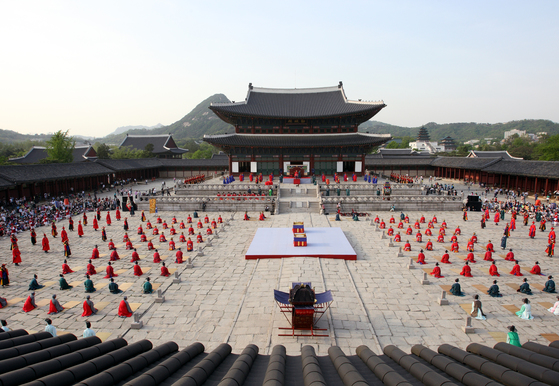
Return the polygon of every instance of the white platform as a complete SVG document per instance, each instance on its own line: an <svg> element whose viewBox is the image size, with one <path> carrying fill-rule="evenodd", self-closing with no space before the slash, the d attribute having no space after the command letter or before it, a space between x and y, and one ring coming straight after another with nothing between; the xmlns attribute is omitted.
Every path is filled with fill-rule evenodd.
<svg viewBox="0 0 559 386"><path fill-rule="evenodd" d="M340 228L305 228L305 233L307 236L307 247L293 247L293 234L291 228L258 228L256 233L248 250L245 255L245 259L277 258L298 257L297 256L341 259L350 260L356 260L356 253Z"/></svg>

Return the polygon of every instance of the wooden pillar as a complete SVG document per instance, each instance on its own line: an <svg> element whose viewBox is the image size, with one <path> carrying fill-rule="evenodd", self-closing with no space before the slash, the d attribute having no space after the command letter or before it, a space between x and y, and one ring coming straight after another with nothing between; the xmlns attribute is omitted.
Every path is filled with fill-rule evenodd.
<svg viewBox="0 0 559 386"><path fill-rule="evenodd" d="M549 180L550 179L546 178L545 183L544 194L547 195L548 189L548 184Z"/></svg>

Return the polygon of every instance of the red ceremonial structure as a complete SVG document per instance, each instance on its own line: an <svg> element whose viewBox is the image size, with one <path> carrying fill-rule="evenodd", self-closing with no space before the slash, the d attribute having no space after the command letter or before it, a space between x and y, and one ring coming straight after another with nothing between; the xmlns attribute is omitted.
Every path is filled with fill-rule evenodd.
<svg viewBox="0 0 559 386"><path fill-rule="evenodd" d="M327 291L323 293L316 294L310 282L293 282L289 294L278 290L274 290L274 297L282 313L292 327L280 327L280 330L291 330L291 334L279 334L279 336L304 336L327 337L327 334L316 334L315 331L325 331L328 329L321 329L316 327L318 322L330 306L333 301L331 291ZM310 333L296 333L296 330L303 331L310 331ZM287 316L291 314L291 319Z"/></svg>

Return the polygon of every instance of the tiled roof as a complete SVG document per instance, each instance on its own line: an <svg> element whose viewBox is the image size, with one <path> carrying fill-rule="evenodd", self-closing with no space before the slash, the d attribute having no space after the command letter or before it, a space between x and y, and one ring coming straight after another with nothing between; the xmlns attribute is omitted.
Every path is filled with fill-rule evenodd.
<svg viewBox="0 0 559 386"><path fill-rule="evenodd" d="M538 385L557 384L557 367L559 363L559 340L547 346L529 341L520 347L500 342L492 348L478 343L472 343L464 350L449 344L443 344L435 351L421 345L414 345L409 354L392 345L385 346L382 353L376 353L364 345L358 347L355 354L345 352L338 346L328 348L328 356L317 356L313 346L303 345L298 356L286 356L286 348L281 345L274 346L269 355L262 354L256 345L250 344L240 353L232 353L231 345L223 343L208 353L202 343L194 343L180 350L175 342L170 341L155 347L147 340L129 343L121 337L103 342L96 336L80 339L71 333L54 337L48 332L29 334L24 330L14 330L0 334L0 353L3 359L0 363L0 383L4 385L28 384L47 385L65 385L78 384L83 386L104 385L250 385L281 386L326 385L337 386L394 385L403 386L430 385L459 386Z"/></svg>
<svg viewBox="0 0 559 386"><path fill-rule="evenodd" d="M505 159L515 159L519 160L523 158L514 157L509 154L508 151L483 151L471 150L469 154L468 153L468 157L475 158L500 158L498 157Z"/></svg>
<svg viewBox="0 0 559 386"><path fill-rule="evenodd" d="M213 112L229 115L252 116L275 118L308 118L356 115L363 115L367 117L363 121L368 120L386 106L383 102L372 102L348 101L341 86L307 89L275 89L250 87L246 98L244 102L230 103L211 103L210 108Z"/></svg>
<svg viewBox="0 0 559 386"><path fill-rule="evenodd" d="M10 161L15 163L22 164L29 164L38 163L44 159L48 158L48 154L45 147L33 146L25 156L10 159ZM73 151L73 162L83 162L89 159L93 159L97 157L96 153L92 146L88 145L89 146L76 146Z"/></svg>
<svg viewBox="0 0 559 386"><path fill-rule="evenodd" d="M477 158L455 157L438 157L432 162L432 166L439 167L446 167L468 169L472 169L479 170L484 168L494 163L499 162L502 158Z"/></svg>
<svg viewBox="0 0 559 386"><path fill-rule="evenodd" d="M100 164L114 171L119 171L136 170L150 168L157 168L162 165L159 159L155 158L147 158L143 159L100 159L95 162Z"/></svg>
<svg viewBox="0 0 559 386"><path fill-rule="evenodd" d="M11 181L6 180L2 178L0 178L0 187L3 188L7 188L13 186L15 186L15 184L10 182Z"/></svg>
<svg viewBox="0 0 559 386"><path fill-rule="evenodd" d="M119 147L132 146L132 149L140 150L144 150L148 144L152 144L154 147L153 153L156 154L165 153L182 154L187 152L187 149L182 149L177 147L171 135L169 133L164 135L127 135Z"/></svg>
<svg viewBox="0 0 559 386"><path fill-rule="evenodd" d="M171 167L209 167L207 166L216 167L216 166L223 167L229 167L229 161L227 156L224 157L215 158L207 159L160 159L161 165Z"/></svg>
<svg viewBox="0 0 559 386"><path fill-rule="evenodd" d="M305 147L328 146L379 145L390 139L390 135L353 133L347 134L327 134L323 135L311 134L290 135L280 134L259 135L245 134L231 134L204 136L204 141L219 146L241 146L264 147Z"/></svg>
<svg viewBox="0 0 559 386"><path fill-rule="evenodd" d="M82 162L80 163L67 163L63 164L59 163L47 164L19 165L8 165L0 167L0 177L14 183L20 183L62 179L80 177L101 175L105 175L114 171L94 162Z"/></svg>
<svg viewBox="0 0 559 386"><path fill-rule="evenodd" d="M533 177L555 178L559 178L559 161L535 161L521 160L517 161L509 160L503 160L499 162L483 168L483 171L494 173L528 176Z"/></svg>
<svg viewBox="0 0 559 386"><path fill-rule="evenodd" d="M434 157L421 157L407 156L409 157L377 158L373 158L365 157L365 165L370 166L395 166L406 165L414 167L415 166L430 166L435 159Z"/></svg>

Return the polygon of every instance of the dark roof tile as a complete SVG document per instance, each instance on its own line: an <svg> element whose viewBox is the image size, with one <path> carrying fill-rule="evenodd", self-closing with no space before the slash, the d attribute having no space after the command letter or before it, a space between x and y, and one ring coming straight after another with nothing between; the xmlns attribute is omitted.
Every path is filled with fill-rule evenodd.
<svg viewBox="0 0 559 386"><path fill-rule="evenodd" d="M212 111L225 115L253 116L275 118L303 118L330 117L357 114L367 116L363 121L368 120L386 106L383 102L371 102L351 101L347 99L341 86L307 89L280 89L256 88L250 87L245 101L238 103L214 103L209 107Z"/></svg>
<svg viewBox="0 0 559 386"><path fill-rule="evenodd" d="M134 150L144 150L148 144L152 144L154 147L153 154L159 154L164 153L181 154L186 153L188 149L182 149L177 147L171 135L127 135L119 147L131 146Z"/></svg>
<svg viewBox="0 0 559 386"><path fill-rule="evenodd" d="M18 165L11 165L3 166L0 170L0 176L11 182L20 183L35 181L65 179L70 178L90 176L101 175L112 173L112 170L94 162L82 162L78 163L68 163L62 164L58 163L50 164Z"/></svg>
<svg viewBox="0 0 559 386"><path fill-rule="evenodd" d="M311 134L292 135L278 134L263 135L241 134L232 134L204 136L204 141L219 146L242 146L265 147L298 147L321 146L341 146L364 145L372 146L381 144L390 139L389 135L376 134L378 135L355 133L350 133L348 134L327 134L323 135Z"/></svg>

